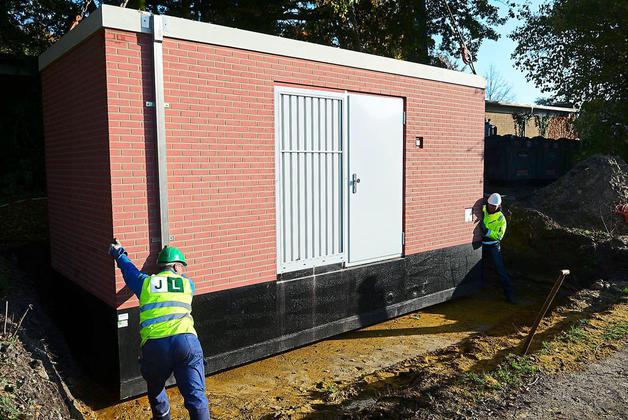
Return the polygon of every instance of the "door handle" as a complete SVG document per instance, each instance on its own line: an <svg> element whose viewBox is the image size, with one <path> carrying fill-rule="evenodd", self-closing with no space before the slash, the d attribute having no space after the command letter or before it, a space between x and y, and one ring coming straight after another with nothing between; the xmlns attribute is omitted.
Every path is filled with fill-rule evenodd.
<svg viewBox="0 0 628 420"><path fill-rule="evenodd" d="M357 184L360 183L360 177L359 179L356 173L352 174L352 191L354 194L357 193Z"/></svg>

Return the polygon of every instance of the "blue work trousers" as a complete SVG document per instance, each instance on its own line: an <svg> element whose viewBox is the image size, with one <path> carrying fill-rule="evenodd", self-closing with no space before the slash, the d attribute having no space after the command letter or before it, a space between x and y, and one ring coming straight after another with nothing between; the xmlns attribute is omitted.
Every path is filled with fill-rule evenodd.
<svg viewBox="0 0 628 420"><path fill-rule="evenodd" d="M501 254L501 247L499 242L492 244L483 244L483 249L484 259L489 258L491 259L499 278L502 287L507 299L512 302L515 300L515 296L513 288Z"/></svg>
<svg viewBox="0 0 628 420"><path fill-rule="evenodd" d="M142 376L146 380L148 396L154 419L170 419L170 405L165 389L165 383L173 373L178 387L184 399L184 404L189 413L191 420L209 420L208 402L205 392L205 381L203 352L198 338L193 334L179 334L173 336L157 339L149 339L142 347L140 364Z"/></svg>

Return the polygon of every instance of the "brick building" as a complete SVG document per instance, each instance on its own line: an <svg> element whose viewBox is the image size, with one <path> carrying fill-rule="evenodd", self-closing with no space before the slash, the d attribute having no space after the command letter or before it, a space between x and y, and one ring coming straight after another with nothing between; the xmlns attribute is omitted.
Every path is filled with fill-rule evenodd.
<svg viewBox="0 0 628 420"><path fill-rule="evenodd" d="M118 386L122 398L144 391L136 362L139 348L137 299L129 293L105 248L115 235L127 248L131 259L150 272L161 246L169 243L182 249L189 260L188 275L197 283L193 314L210 373L434 304L476 289L480 275L481 253L471 211L483 194L484 79L474 75L192 21L104 5L41 56L52 264L58 275L53 289L64 291L68 311L78 312L91 328L83 330L82 351L91 353ZM74 258L67 259L67 243L73 244Z"/></svg>
<svg viewBox="0 0 628 420"><path fill-rule="evenodd" d="M556 139L561 138L577 138L570 124L578 109L567 107L562 107L538 105L508 103L491 101L487 101L485 118L494 128L495 134L500 135L510 134L522 137L534 137L539 136Z"/></svg>

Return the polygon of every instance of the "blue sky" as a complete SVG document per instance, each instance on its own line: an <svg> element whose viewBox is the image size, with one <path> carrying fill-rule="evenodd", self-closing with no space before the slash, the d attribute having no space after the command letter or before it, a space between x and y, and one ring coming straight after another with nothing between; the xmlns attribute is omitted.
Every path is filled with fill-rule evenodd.
<svg viewBox="0 0 628 420"><path fill-rule="evenodd" d="M492 63L498 72L511 84L515 102L524 103L533 103L538 97L545 96L536 88L532 82L527 82L523 73L516 69L510 56L514 50L515 44L512 40L508 38L508 34L515 28L522 23L515 19L510 19L506 24L500 27L496 28L501 37L498 41L486 40L482 43L477 56L475 66L478 73L484 75L488 72L489 67ZM507 8L497 1L493 0L490 2L499 6L501 11L500 14L505 15ZM541 0L528 0L534 11L543 1ZM523 3L523 0L515 0L518 4Z"/></svg>

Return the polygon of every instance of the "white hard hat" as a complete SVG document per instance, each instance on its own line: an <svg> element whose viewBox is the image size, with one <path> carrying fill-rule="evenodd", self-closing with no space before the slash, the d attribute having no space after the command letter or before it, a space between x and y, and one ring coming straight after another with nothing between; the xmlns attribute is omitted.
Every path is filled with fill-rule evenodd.
<svg viewBox="0 0 628 420"><path fill-rule="evenodd" d="M488 201L488 203L495 206L500 206L502 202L502 198L500 194L498 193L493 193L489 196Z"/></svg>

